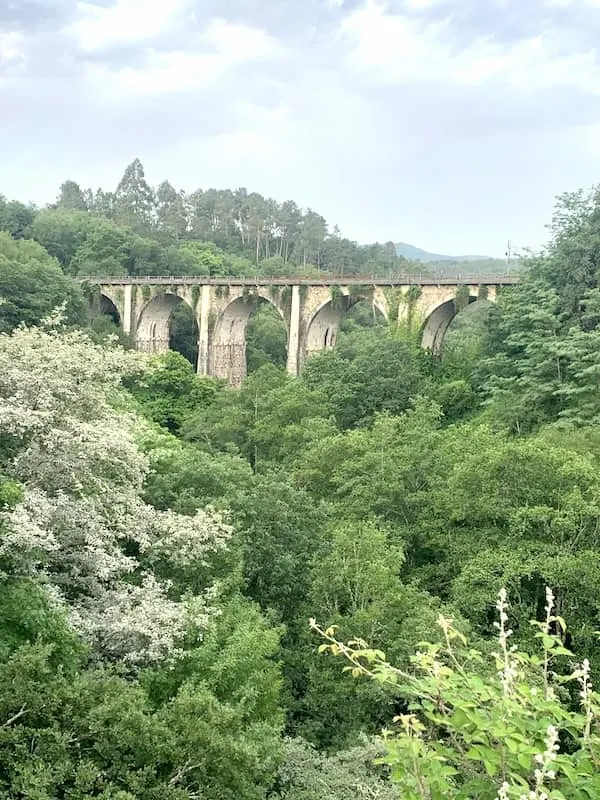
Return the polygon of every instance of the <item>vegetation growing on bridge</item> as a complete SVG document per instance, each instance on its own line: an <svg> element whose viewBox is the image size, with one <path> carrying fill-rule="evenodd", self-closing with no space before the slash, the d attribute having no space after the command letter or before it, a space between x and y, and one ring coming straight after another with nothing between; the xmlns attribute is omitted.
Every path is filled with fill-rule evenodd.
<svg viewBox="0 0 600 800"><path fill-rule="evenodd" d="M393 798L584 798L598 795L598 696L591 691L600 679L600 582L598 425L600 414L599 194L561 197L547 252L530 259L521 284L503 291L496 306L473 303L459 315L439 360L422 351L406 329L379 324L368 303L358 303L346 318L334 349L312 357L298 379L285 374L281 334L271 312L256 312L252 343L253 370L239 390L196 375L190 363L175 352L157 358L126 350L85 326L83 294L39 243L25 237L34 220L10 213L11 231L0 238L0 369L0 796L116 800L291 800ZM122 240L104 221L84 248L77 229L60 241L63 264L86 263L93 252L120 260ZM63 319L41 321L64 299ZM389 308L402 298L386 289Z"/></svg>

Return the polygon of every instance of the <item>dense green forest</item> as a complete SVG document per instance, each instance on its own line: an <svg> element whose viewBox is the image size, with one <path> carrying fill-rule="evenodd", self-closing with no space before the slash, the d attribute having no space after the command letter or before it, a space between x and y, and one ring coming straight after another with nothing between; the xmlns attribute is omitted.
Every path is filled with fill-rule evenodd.
<svg viewBox="0 0 600 800"><path fill-rule="evenodd" d="M75 276L98 274L238 274L253 269L270 272L399 270L387 247L361 248L327 233L324 220L290 206L271 206L259 196L208 192L185 197L164 184L154 193L134 161L114 196L63 184L56 208L35 210L7 200L0 203L0 653L0 798L139 800L318 800L593 798L600 796L600 700L592 688L600 678L600 190L559 197L548 247L523 263L520 284L502 291L496 304L476 302L456 316L440 359L420 349L411 330L384 324L364 302L347 316L335 349L314 355L297 379L284 372L285 342L271 315L255 315L248 348L249 375L239 390L199 375L180 353L147 357L110 334L111 322L91 315Z"/></svg>
<svg viewBox="0 0 600 800"><path fill-rule="evenodd" d="M78 276L172 275L255 276L317 275L323 272L337 275L454 274L478 274L503 271L503 263L496 260L426 264L398 256L393 242L362 246L342 236L338 228L311 209L302 209L293 201L279 202L243 188L235 190L198 190L189 194L176 190L167 180L154 189L147 183L142 163L137 158L126 169L115 191L84 190L75 182L67 181L61 185L56 204L40 210L0 197L0 227L18 238L33 238L57 259L67 274Z"/></svg>
<svg viewBox="0 0 600 800"><path fill-rule="evenodd" d="M317 274L322 271L341 275L362 274L384 275L410 271L412 262L397 256L394 243L361 246L343 237L335 225L330 232L327 220L311 209L300 209L294 201L277 202L245 189L229 190L198 190L190 194L178 191L166 180L155 189L147 183L142 164L136 159L126 169L115 191L83 190L73 181L63 182L55 205L40 210L0 197L0 227L16 238L33 238L56 258L66 273L73 276L178 275L236 276ZM420 272L422 265L412 265Z"/></svg>

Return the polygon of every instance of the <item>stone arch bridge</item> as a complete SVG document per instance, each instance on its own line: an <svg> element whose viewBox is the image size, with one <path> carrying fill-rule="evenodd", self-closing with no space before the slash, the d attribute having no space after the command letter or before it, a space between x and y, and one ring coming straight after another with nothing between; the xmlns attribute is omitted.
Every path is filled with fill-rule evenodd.
<svg viewBox="0 0 600 800"><path fill-rule="evenodd" d="M516 276L486 276L462 281L455 279L319 279L166 277L87 279L100 292L100 307L118 320L125 333L132 337L138 350L157 353L169 350L170 318L178 303L187 303L194 313L198 331L198 357L197 372L226 379L231 385L238 386L246 376L246 323L260 303L269 303L278 311L287 329L287 369L293 375L298 375L303 363L312 353L333 347L343 315L358 301L367 300L391 323L407 323L418 332L422 346L434 352L440 352L444 336L455 314L468 303L483 299L494 301L499 287L517 283Z"/></svg>

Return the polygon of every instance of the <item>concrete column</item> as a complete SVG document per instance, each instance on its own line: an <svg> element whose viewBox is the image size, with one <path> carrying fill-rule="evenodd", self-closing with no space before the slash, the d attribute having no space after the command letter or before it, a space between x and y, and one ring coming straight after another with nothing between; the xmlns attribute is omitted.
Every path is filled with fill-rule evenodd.
<svg viewBox="0 0 600 800"><path fill-rule="evenodd" d="M132 334L132 284L126 284L124 287L124 304L122 321L124 333L128 335Z"/></svg>
<svg viewBox="0 0 600 800"><path fill-rule="evenodd" d="M199 332L197 373L203 375L209 375L209 326L210 304L210 293L211 289L210 285L206 284L201 286L200 311L200 316L198 324Z"/></svg>
<svg viewBox="0 0 600 800"><path fill-rule="evenodd" d="M288 346L287 371L293 376L297 376L299 369L300 329L300 288L297 284L292 287L291 307L289 331Z"/></svg>

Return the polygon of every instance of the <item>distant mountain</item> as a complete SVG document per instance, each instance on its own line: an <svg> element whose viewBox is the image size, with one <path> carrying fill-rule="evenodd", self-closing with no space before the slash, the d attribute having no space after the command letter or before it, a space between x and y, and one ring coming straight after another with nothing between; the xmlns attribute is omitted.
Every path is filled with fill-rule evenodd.
<svg viewBox="0 0 600 800"><path fill-rule="evenodd" d="M489 256L473 255L452 256L432 253L406 243L396 243L395 245L397 254L413 261L419 261L426 263L445 261L461 262L478 261L485 261L489 260Z"/></svg>

